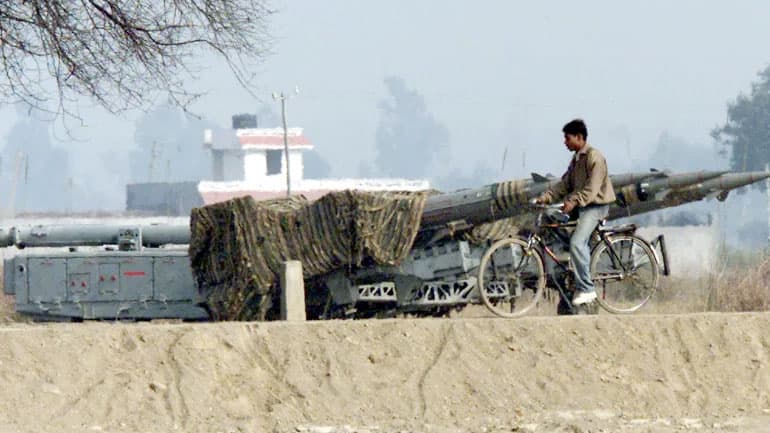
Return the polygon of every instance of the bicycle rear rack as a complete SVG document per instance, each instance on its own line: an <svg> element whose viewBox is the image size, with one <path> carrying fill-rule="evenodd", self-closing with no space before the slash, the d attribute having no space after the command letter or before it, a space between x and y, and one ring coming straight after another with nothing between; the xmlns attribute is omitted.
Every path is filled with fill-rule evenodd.
<svg viewBox="0 0 770 433"><path fill-rule="evenodd" d="M670 275L670 271L665 239L663 234L660 234L654 239L649 243L652 247L659 264L663 266L663 275L668 276Z"/></svg>

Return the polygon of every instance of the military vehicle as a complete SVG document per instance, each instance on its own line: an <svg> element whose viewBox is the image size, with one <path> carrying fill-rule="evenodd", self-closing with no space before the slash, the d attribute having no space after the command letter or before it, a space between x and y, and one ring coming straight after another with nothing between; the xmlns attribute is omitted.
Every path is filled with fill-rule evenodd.
<svg viewBox="0 0 770 433"><path fill-rule="evenodd" d="M49 226L0 228L0 246L17 248L60 247L64 250L20 254L5 260L4 292L15 297L15 311L44 320L124 319L135 320L170 318L205 320L211 317L205 298L196 287L185 246L191 240L188 226ZM419 315L441 315L479 300L478 289L475 284L478 267L490 240L513 235L533 212L527 202L551 186L557 179L534 175L531 179L497 183L479 188L434 195L427 198L417 237L408 255L397 267L356 269L353 273L342 270L322 276L329 295L321 302L308 302L313 318L364 317L407 313ZM719 172L685 173L681 175L652 171L610 176L622 206L613 206L611 218L625 217L630 207L637 213L671 205L671 197L683 199L725 194L732 188L768 177L763 173L735 178L738 174ZM486 240L475 239L472 231L483 225L505 221L511 222L496 233L486 233ZM699 192L687 195L681 191ZM655 193L649 193L651 184Z"/></svg>
<svg viewBox="0 0 770 433"><path fill-rule="evenodd" d="M195 289L186 246L189 241L188 226L136 226L132 227L85 225L17 227L0 231L0 246L15 246L20 249L46 247L45 252L21 253L4 261L4 293L15 296L15 308L17 312L42 320L125 319L143 319L176 318L191 320L203 320L209 317L204 301Z"/></svg>

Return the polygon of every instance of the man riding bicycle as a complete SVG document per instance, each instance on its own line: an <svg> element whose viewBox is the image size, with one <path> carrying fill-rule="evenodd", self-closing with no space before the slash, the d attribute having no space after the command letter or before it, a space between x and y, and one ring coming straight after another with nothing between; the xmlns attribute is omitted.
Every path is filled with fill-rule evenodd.
<svg viewBox="0 0 770 433"><path fill-rule="evenodd" d="M570 240L570 256L573 264L575 284L575 294L572 300L573 306L592 302L596 297L595 288L590 274L589 265L590 252L589 245L590 236L600 220L608 216L609 204L615 201L615 194L609 177L605 157L595 148L591 147L587 141L588 132L585 122L580 119L575 119L563 126L565 147L574 153L570 163L560 182L539 196L535 201L541 204L547 204L563 198L563 212L577 217L578 222Z"/></svg>

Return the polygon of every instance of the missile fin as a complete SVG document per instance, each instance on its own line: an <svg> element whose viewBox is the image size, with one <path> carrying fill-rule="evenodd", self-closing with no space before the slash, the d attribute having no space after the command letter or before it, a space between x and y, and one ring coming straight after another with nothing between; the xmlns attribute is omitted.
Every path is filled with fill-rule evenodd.
<svg viewBox="0 0 770 433"><path fill-rule="evenodd" d="M655 168L650 168L650 172L654 174L656 178L657 177L669 177L670 173L671 175L673 173L669 170L664 170L662 171Z"/></svg>
<svg viewBox="0 0 770 433"><path fill-rule="evenodd" d="M724 190L720 192L719 193L716 197L719 201L724 202L727 198L729 194L729 190Z"/></svg>

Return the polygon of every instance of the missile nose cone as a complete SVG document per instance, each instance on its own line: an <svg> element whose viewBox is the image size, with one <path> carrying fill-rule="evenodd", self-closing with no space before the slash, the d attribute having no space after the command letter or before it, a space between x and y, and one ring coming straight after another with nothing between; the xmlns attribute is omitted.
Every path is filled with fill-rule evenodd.
<svg viewBox="0 0 770 433"><path fill-rule="evenodd" d="M758 179L756 180L763 180L769 178L770 178L770 171L764 171L760 172L754 172L757 173Z"/></svg>
<svg viewBox="0 0 770 433"><path fill-rule="evenodd" d="M770 172L762 171L757 171L753 172L745 173L749 176L745 179L748 183L753 183L770 178Z"/></svg>
<svg viewBox="0 0 770 433"><path fill-rule="evenodd" d="M753 172L729 172L713 180L719 185L712 185L712 182L704 183L710 187L717 187L721 189L733 189L752 184L765 179L770 178L770 172L758 171Z"/></svg>

